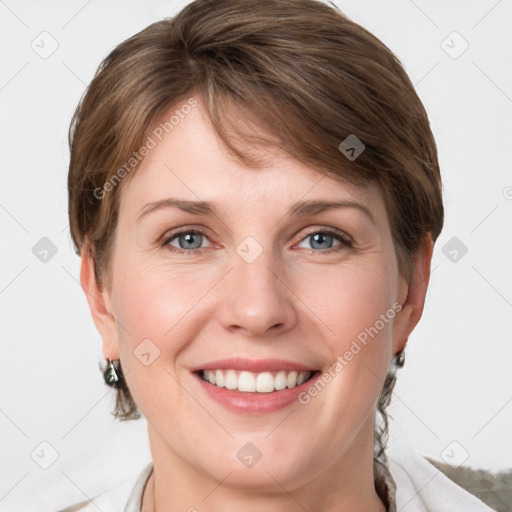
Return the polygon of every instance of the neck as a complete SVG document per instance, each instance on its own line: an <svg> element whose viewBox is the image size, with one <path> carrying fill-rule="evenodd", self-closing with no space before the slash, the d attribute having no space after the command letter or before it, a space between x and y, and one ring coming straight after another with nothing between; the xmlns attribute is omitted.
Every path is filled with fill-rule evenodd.
<svg viewBox="0 0 512 512"><path fill-rule="evenodd" d="M209 512L238 509L250 512L266 512L270 510L279 510L283 512L302 512L303 510L329 512L386 512L386 508L375 490L373 470L373 451L374 415L370 417L347 451L340 456L335 463L319 472L308 472L315 475L293 486L293 482L276 482L269 471L267 482L259 487L249 488L230 484L230 471L215 478L198 470L174 453L161 437L148 425L148 429L154 469L144 491L142 512L156 512L178 510Z"/></svg>

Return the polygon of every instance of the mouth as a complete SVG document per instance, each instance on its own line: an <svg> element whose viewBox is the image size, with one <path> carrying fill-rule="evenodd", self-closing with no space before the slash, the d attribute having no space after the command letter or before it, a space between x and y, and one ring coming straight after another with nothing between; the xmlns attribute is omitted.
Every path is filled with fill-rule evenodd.
<svg viewBox="0 0 512 512"><path fill-rule="evenodd" d="M244 370L228 369L214 369L212 370L199 370L195 372L203 381L215 387L242 393L260 393L264 394L273 393L289 389L294 389L311 380L321 371L319 370L280 370L274 371L252 372Z"/></svg>
<svg viewBox="0 0 512 512"><path fill-rule="evenodd" d="M301 394L319 378L323 371L314 367L290 360L270 358L264 359L251 359L243 357L233 357L200 364L190 370L204 397L231 411L238 413L253 415L258 415L276 412L297 403Z"/></svg>

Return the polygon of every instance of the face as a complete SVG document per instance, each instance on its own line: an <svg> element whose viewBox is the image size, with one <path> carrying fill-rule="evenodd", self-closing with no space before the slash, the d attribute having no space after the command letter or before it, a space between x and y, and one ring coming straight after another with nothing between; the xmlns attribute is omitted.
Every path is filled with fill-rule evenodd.
<svg viewBox="0 0 512 512"><path fill-rule="evenodd" d="M255 487L269 485L268 471L284 486L298 484L332 471L333 466L372 451L375 407L392 355L400 350L417 319L419 306L408 299L408 287L399 274L385 205L377 188L361 188L326 176L289 157L273 155L262 169L246 168L222 151L199 103L145 158L136 173L123 189L111 265L111 287L97 295L113 317L92 310L104 341L104 356L120 360L134 399L147 420L153 456L175 461L188 470L219 481L230 475L230 484Z"/></svg>

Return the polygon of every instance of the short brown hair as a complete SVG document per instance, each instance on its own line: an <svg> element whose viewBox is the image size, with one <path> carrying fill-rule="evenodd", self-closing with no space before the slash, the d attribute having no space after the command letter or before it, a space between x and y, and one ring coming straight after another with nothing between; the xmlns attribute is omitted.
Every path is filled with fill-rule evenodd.
<svg viewBox="0 0 512 512"><path fill-rule="evenodd" d="M358 185L377 184L385 199L400 273L410 282L415 254L429 233L435 243L443 224L442 188L436 146L425 110L399 60L380 40L345 16L336 8L315 0L195 0L174 17L156 22L120 44L105 58L76 110L70 127L69 212L71 233L78 254L86 243L92 248L98 284L108 281L111 244L116 227L120 190L136 169L99 200L94 191L102 188L144 143L152 127L170 106L196 95L205 106L214 128L228 151L246 164L258 167L258 160L251 147L277 148L317 170ZM365 146L357 159L350 159L338 149L341 142L354 134ZM242 131L229 112L242 113L242 117L256 123L268 137ZM129 418L136 409L126 390L119 393L117 416ZM377 408L383 415L394 384L394 379L387 379ZM376 442L384 449L383 435L376 432ZM234 140L245 141L245 152Z"/></svg>

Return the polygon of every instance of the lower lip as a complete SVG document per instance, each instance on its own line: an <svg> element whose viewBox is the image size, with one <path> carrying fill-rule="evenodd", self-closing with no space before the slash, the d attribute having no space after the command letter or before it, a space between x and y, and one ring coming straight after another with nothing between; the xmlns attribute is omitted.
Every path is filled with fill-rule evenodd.
<svg viewBox="0 0 512 512"><path fill-rule="evenodd" d="M274 412L282 409L298 400L298 396L312 385L322 373L318 370L310 379L300 385L295 387L269 393L247 392L242 392L235 390L231 390L213 385L202 378L200 374L194 373L194 377L199 380L200 385L211 398L233 411L257 414L262 414Z"/></svg>

